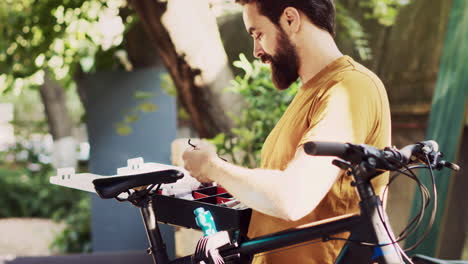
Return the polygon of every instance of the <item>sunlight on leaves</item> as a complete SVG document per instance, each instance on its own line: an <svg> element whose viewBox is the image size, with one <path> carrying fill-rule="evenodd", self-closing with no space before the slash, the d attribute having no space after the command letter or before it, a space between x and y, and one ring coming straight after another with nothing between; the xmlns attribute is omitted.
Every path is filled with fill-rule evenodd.
<svg viewBox="0 0 468 264"><path fill-rule="evenodd" d="M131 114L133 115L126 115L124 119L124 121L126 124L133 123L139 120L139 116L135 114Z"/></svg>
<svg viewBox="0 0 468 264"><path fill-rule="evenodd" d="M134 98L138 100L144 100L152 98L155 96L154 93L155 92L138 91L136 91L134 95Z"/></svg>
<svg viewBox="0 0 468 264"><path fill-rule="evenodd" d="M144 113L155 112L158 110L158 106L156 104L147 102L145 103L139 104L138 108Z"/></svg>
<svg viewBox="0 0 468 264"><path fill-rule="evenodd" d="M161 89L168 95L173 96L177 96L177 90L173 81L171 77L168 73L165 73L160 75L161 80L160 85Z"/></svg>
<svg viewBox="0 0 468 264"><path fill-rule="evenodd" d="M118 123L116 126L116 130L117 134L121 135L122 136L127 136L131 134L133 130L130 126L124 123Z"/></svg>

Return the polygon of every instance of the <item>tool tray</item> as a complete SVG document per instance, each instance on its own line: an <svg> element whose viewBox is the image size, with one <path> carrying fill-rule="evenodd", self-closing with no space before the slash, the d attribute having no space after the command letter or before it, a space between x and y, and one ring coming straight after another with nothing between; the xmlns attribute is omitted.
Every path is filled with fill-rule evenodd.
<svg viewBox="0 0 468 264"><path fill-rule="evenodd" d="M224 188L216 186L211 186L192 191L194 200L189 200L158 194L154 196L152 205L155 213L156 219L160 222L173 225L196 229L200 229L195 222L194 209L202 207L206 210L211 212L218 231L226 230L229 231L239 230L244 236L247 232L251 214L251 208L239 209L231 208L221 205L230 201L232 197Z"/></svg>

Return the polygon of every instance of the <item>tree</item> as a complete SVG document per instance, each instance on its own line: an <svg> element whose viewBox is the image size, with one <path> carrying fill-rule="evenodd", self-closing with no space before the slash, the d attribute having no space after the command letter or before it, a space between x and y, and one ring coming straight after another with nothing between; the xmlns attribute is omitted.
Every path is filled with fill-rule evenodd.
<svg viewBox="0 0 468 264"><path fill-rule="evenodd" d="M0 93L7 93L16 87L20 89L39 89L49 126L49 130L55 141L60 146L65 143L64 149L59 147L60 156L70 156L70 160L58 165L62 166L71 166L74 158L74 141L71 136L73 123L66 105L65 90L74 87L74 73L95 68L95 57L117 45L122 43L123 24L118 15L118 11L124 1L74 0L64 1L54 0L50 1L22 0L16 1L9 0L0 2L0 29L3 37L0 41L0 68L4 81L4 86L0 88ZM99 27L113 26L112 30L99 31ZM113 53L107 56L112 57Z"/></svg>
<svg viewBox="0 0 468 264"><path fill-rule="evenodd" d="M208 1L188 1L182 0L160 1L150 1L130 0L131 4L138 14L143 26L172 78L178 93L178 99L190 115L193 124L200 137L210 138L221 132L226 132L231 128L231 122L227 115L228 112L235 112L239 108L237 99L226 104L227 96L222 93L224 88L228 86L229 82L233 77L229 67L226 54L220 38L216 20L209 8Z"/></svg>
<svg viewBox="0 0 468 264"><path fill-rule="evenodd" d="M49 50L54 40L62 36L63 34L58 27L51 27L54 23L54 17L50 15L51 9L57 5L57 1L50 1L37 3L33 1L23 0L25 1L1 1L0 8L4 12L0 13L0 29L4 37L0 42L1 51L0 58L0 71L7 76L7 84L3 92L6 92L16 86L21 85L23 79L35 77L42 80L25 84L40 88L42 98L45 103L48 120L51 128L51 133L54 139L60 139L71 135L71 123L65 103L63 89L55 82L48 69L45 77L45 71L40 71L46 55L53 65L58 63L58 57L52 57L55 55ZM70 8L76 7L76 3L71 3Z"/></svg>

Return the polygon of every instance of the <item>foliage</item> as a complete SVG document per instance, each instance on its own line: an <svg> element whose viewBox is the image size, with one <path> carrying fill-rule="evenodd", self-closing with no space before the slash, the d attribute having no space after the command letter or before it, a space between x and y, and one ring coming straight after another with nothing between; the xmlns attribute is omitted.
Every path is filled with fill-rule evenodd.
<svg viewBox="0 0 468 264"><path fill-rule="evenodd" d="M31 135L36 134L46 134L50 131L45 116L43 104L37 104L41 100L40 95L36 90L28 89L16 89L11 92L0 96L0 103L12 104L14 109L14 120L10 122L14 127L15 136L19 138L27 138ZM80 125L84 110L76 92L75 87L66 90L66 99L67 109L74 124Z"/></svg>
<svg viewBox="0 0 468 264"><path fill-rule="evenodd" d="M369 11L365 14L365 17L375 19L381 24L386 26L390 26L394 24L400 8L410 3L410 0L367 0L359 2L361 6L368 8Z"/></svg>
<svg viewBox="0 0 468 264"><path fill-rule="evenodd" d="M353 41L354 47L362 60L369 60L373 58L368 43L368 37L361 24L356 18L357 14L356 10L351 10L346 6L347 1L335 2L336 8L336 26L345 30L338 32L344 37ZM380 25L389 26L393 25L398 14L400 8L410 3L410 0L359 0L359 6L364 9L364 19L375 19Z"/></svg>
<svg viewBox="0 0 468 264"><path fill-rule="evenodd" d="M32 0L6 0L0 2L0 31L2 35L0 42L0 93L6 92L17 87L33 87L43 84L44 69L54 74L55 79L61 80L66 88L72 83L74 71L79 64L84 71L93 71L99 65L95 63L95 58L101 58L100 65L105 64L103 58L107 58L108 64L116 64L117 59L112 56L117 51L116 47L122 43L122 35L125 29L123 22L118 15L119 9L125 2L124 0L114 0L110 1L98 0L50 0L46 1ZM133 17L128 17L130 23Z"/></svg>
<svg viewBox="0 0 468 264"><path fill-rule="evenodd" d="M2 194L0 201L0 218L5 217L34 217L51 218L59 222L64 222L66 226L53 245L54 249L64 253L79 252L90 251L90 225L89 196L83 192L50 184L49 177L53 175L54 170L50 164L45 163L42 151L36 147L29 146L24 143L17 145L8 151L0 152L0 191Z"/></svg>
<svg viewBox="0 0 468 264"><path fill-rule="evenodd" d="M176 97L177 95L177 90L174 83L171 78L170 74L166 73L160 75L161 80L160 84L161 88L167 95Z"/></svg>
<svg viewBox="0 0 468 264"><path fill-rule="evenodd" d="M62 233L57 236L51 246L55 250L62 253L70 253L91 252L91 228L90 224L91 220L90 207L90 201L89 196L82 192L78 195L80 198L76 200L74 207L68 211L62 208L62 211L57 211L53 218L57 221L62 220L62 216L65 216L64 221L67 227Z"/></svg>
<svg viewBox="0 0 468 264"><path fill-rule="evenodd" d="M153 92L136 91L133 96L138 101L140 101L137 106L131 108L126 111L126 113L121 121L116 123L115 127L117 134L122 136L126 136L131 134L133 130L131 125L139 120L141 113L150 113L158 111L158 106L150 101L150 99L156 96Z"/></svg>
<svg viewBox="0 0 468 264"><path fill-rule="evenodd" d="M341 27L345 30L338 33L343 35L345 39L351 39L354 44L354 49L358 52L360 59L365 60L371 60L372 56L371 52L367 38L367 35L361 25L357 20L353 18L348 9L343 6L339 1L336 5L337 14L336 19L337 27Z"/></svg>
<svg viewBox="0 0 468 264"><path fill-rule="evenodd" d="M35 91L43 82L45 71L49 72L65 88L74 93L76 99L76 92L71 89L75 86L73 81L74 73L79 66L85 72L121 67L125 59L121 50L125 27L132 24L134 17L129 15L122 19L119 12L126 4L125 0L5 0L0 2L0 31L3 35L0 39L0 93L3 101L15 102L15 119L13 123L17 136L26 136L32 133L47 133L46 124L41 109L37 109L37 103L40 99ZM53 245L57 249L65 252L75 252L88 251L90 243L89 220L90 214L88 197L85 193L49 184L49 177L53 173L50 165L39 158L41 154L24 145L20 144L4 153L0 153L0 190L2 194L0 201L0 217L46 217L65 222L68 226ZM145 112L154 111L154 105L144 104L139 109ZM33 109L31 117L17 119L18 113L23 117ZM34 99L25 103L24 97L30 98L31 93L35 95ZM26 159L16 160L18 154L25 155ZM4 162L10 157L11 162ZM29 107L28 111L21 110Z"/></svg>
<svg viewBox="0 0 468 264"><path fill-rule="evenodd" d="M135 100L139 102L137 106L127 110L122 120L114 125L117 133L122 136L126 136L131 134L133 130L132 128L132 124L139 120L141 113L149 113L156 112L159 107L155 104L149 101L153 98L158 95L153 92L140 91L136 91L133 96ZM177 90L169 74L168 73L160 74L160 87L163 93L167 95L177 97ZM187 120L190 118L183 108L178 107L178 114L179 118L183 118Z"/></svg>
<svg viewBox="0 0 468 264"><path fill-rule="evenodd" d="M242 53L239 61L234 62L235 66L241 69L246 73L242 76L236 76L228 90L235 93L241 94L247 105L242 111L241 116L232 116L234 123L234 128L228 133L223 133L216 136L212 141L216 145L220 155L223 156L228 155L232 162L240 165L253 168L258 167L260 159L260 153L263 143L268 135L282 115L298 90L300 83L296 81L287 91L280 91L275 88L271 80L269 67L256 60L250 63Z"/></svg>

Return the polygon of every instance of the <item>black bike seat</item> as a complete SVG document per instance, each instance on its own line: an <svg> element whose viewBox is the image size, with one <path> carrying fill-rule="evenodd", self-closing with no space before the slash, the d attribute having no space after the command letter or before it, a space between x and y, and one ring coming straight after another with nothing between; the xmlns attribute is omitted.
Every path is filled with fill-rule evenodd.
<svg viewBox="0 0 468 264"><path fill-rule="evenodd" d="M456 260L444 260L426 256L418 254L412 257L412 262L413 260L415 264L468 264L468 261Z"/></svg>
<svg viewBox="0 0 468 264"><path fill-rule="evenodd" d="M185 175L180 171L172 169L168 170L158 171L123 176L109 177L105 177L93 180L94 187L97 193L101 198L106 199L113 198L117 196L121 193L136 187L154 184L162 184L173 183L182 178Z"/></svg>

